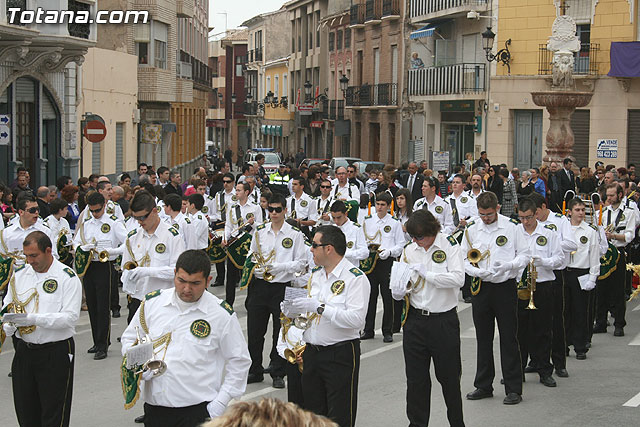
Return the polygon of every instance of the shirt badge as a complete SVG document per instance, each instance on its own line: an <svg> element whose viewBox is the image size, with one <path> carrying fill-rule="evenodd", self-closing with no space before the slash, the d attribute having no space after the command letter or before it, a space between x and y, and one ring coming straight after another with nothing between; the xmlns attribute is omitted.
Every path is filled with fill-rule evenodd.
<svg viewBox="0 0 640 427"><path fill-rule="evenodd" d="M111 229L110 225L106 223L103 223L101 227L101 231L106 234L107 232L108 234Z"/></svg>
<svg viewBox="0 0 640 427"><path fill-rule="evenodd" d="M211 331L211 326L206 320L200 319L195 321L191 324L190 331L195 337L200 338L205 338L209 336Z"/></svg>
<svg viewBox="0 0 640 427"><path fill-rule="evenodd" d="M206 214L207 212L208 214L209 208L207 206L203 206L201 210L201 212Z"/></svg>
<svg viewBox="0 0 640 427"><path fill-rule="evenodd" d="M58 286L57 281L53 279L48 279L50 280L46 280L43 284L43 290L47 293L51 294L55 292L56 291Z"/></svg>
<svg viewBox="0 0 640 427"><path fill-rule="evenodd" d="M547 243L547 238L544 236L539 236L538 238L537 236L536 243L540 246L545 246Z"/></svg>
<svg viewBox="0 0 640 427"><path fill-rule="evenodd" d="M301 208L302 207L306 207L308 206L308 202L306 200L302 200L300 203Z"/></svg>
<svg viewBox="0 0 640 427"><path fill-rule="evenodd" d="M158 243L155 248L155 251L160 254L164 253L166 250L166 245L162 243Z"/></svg>
<svg viewBox="0 0 640 427"><path fill-rule="evenodd" d="M501 235L496 238L496 244L499 246L504 246L508 241L507 237L503 235Z"/></svg>
<svg viewBox="0 0 640 427"><path fill-rule="evenodd" d="M385 229L383 229L385 233L389 233L391 230L391 226L388 225L383 228Z"/></svg>
<svg viewBox="0 0 640 427"><path fill-rule="evenodd" d="M292 239L287 237L288 238L283 239L282 242L282 246L287 249L292 247L293 246L293 242Z"/></svg>
<svg viewBox="0 0 640 427"><path fill-rule="evenodd" d="M468 202L468 198L466 197L462 197L460 200L463 204Z"/></svg>
<svg viewBox="0 0 640 427"><path fill-rule="evenodd" d="M433 261L439 264L444 262L446 259L446 253L442 250L438 250L433 253L432 258Z"/></svg>
<svg viewBox="0 0 640 427"><path fill-rule="evenodd" d="M580 237L580 241L582 244L586 244L588 242L588 238L586 236L582 236Z"/></svg>
<svg viewBox="0 0 640 427"><path fill-rule="evenodd" d="M345 287L345 282L342 280L338 280L334 282L333 282L331 286L331 291L334 295L338 295L342 293Z"/></svg>
<svg viewBox="0 0 640 427"><path fill-rule="evenodd" d="M435 208L435 212L439 214L443 213L443 209L444 210L442 206L436 206Z"/></svg>
<svg viewBox="0 0 640 427"><path fill-rule="evenodd" d="M346 247L350 249L353 248L354 243L352 241L348 241L350 242L347 242Z"/></svg>
<svg viewBox="0 0 640 427"><path fill-rule="evenodd" d="M248 220L249 220L254 217L254 214L252 213L247 213L246 218Z"/></svg>

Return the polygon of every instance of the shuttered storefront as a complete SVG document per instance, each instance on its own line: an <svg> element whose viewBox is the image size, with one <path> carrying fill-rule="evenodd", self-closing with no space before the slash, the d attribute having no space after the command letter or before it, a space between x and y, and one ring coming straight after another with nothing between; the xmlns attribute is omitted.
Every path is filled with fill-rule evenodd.
<svg viewBox="0 0 640 427"><path fill-rule="evenodd" d="M571 117L571 125L574 135L574 140L573 155L576 161L576 166L581 168L587 166L593 168L593 165L589 165L589 147L590 125L590 110L576 110Z"/></svg>
<svg viewBox="0 0 640 427"><path fill-rule="evenodd" d="M123 147L124 131L124 127L125 123L119 122L116 125L116 174L119 174L123 172Z"/></svg>
<svg viewBox="0 0 640 427"><path fill-rule="evenodd" d="M628 110L627 145L627 164L633 163L640 166L640 110Z"/></svg>

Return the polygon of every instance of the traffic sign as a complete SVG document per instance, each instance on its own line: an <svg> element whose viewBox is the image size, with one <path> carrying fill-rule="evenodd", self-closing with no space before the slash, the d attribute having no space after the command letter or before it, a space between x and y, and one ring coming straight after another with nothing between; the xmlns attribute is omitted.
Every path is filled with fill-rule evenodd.
<svg viewBox="0 0 640 427"><path fill-rule="evenodd" d="M10 141L10 133L11 135L10 127L6 125L2 124L0 124L0 145L8 145Z"/></svg>
<svg viewBox="0 0 640 427"><path fill-rule="evenodd" d="M88 139L90 142L97 143L103 141L106 137L107 132L106 127L103 123L97 120L92 120L87 122L86 123L83 132L84 137Z"/></svg>

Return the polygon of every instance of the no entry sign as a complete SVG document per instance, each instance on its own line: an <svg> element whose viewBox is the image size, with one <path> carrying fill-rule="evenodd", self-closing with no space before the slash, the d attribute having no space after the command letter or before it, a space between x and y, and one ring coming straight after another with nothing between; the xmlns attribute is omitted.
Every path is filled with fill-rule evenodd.
<svg viewBox="0 0 640 427"><path fill-rule="evenodd" d="M97 120L92 120L87 122L86 123L83 132L84 137L88 139L90 142L97 143L103 141L105 138L107 133L105 125L101 122Z"/></svg>

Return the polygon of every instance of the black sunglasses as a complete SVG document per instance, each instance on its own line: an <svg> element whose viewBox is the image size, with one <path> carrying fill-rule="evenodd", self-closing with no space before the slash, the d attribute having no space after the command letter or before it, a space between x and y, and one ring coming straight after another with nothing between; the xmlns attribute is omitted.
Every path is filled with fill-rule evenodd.
<svg viewBox="0 0 640 427"><path fill-rule="evenodd" d="M314 242L313 241L311 245L314 249L319 247L332 246L329 244L319 244Z"/></svg>
<svg viewBox="0 0 640 427"><path fill-rule="evenodd" d="M31 207L33 208L26 209L26 213L27 212L32 214L37 213L39 212L39 208L37 207Z"/></svg>
<svg viewBox="0 0 640 427"><path fill-rule="evenodd" d="M283 207L276 207L268 206L268 208L267 208L269 212L281 213L283 211Z"/></svg>
<svg viewBox="0 0 640 427"><path fill-rule="evenodd" d="M146 214L142 216L132 216L135 220L139 221L143 221L147 219L151 213L151 211Z"/></svg>
<svg viewBox="0 0 640 427"><path fill-rule="evenodd" d="M411 235L410 233L410 235L411 239L420 240L424 239L424 236Z"/></svg>
<svg viewBox="0 0 640 427"><path fill-rule="evenodd" d="M327 185L329 186L325 185L321 185L320 188L322 188L329 189L333 187L329 185Z"/></svg>
<svg viewBox="0 0 640 427"><path fill-rule="evenodd" d="M223 180L223 183L232 183L235 181L229 180Z"/></svg>
<svg viewBox="0 0 640 427"><path fill-rule="evenodd" d="M104 206L99 207L101 208L95 209L90 209L90 212L95 213L97 213L101 211L104 207Z"/></svg>

